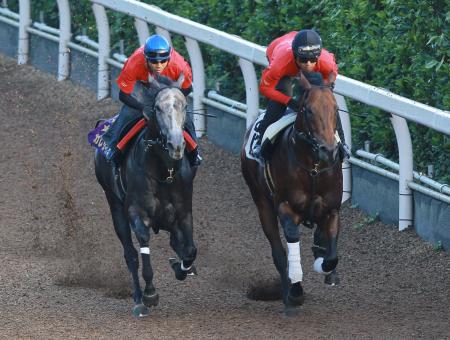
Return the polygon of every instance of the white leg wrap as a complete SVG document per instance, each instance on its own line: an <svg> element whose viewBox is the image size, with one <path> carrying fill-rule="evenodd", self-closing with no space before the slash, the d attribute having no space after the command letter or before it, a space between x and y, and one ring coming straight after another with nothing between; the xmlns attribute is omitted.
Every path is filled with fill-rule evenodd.
<svg viewBox="0 0 450 340"><path fill-rule="evenodd" d="M144 247L140 248L140 253L142 254L146 254L150 255L150 251L149 247Z"/></svg>
<svg viewBox="0 0 450 340"><path fill-rule="evenodd" d="M184 264L182 260L181 263L181 268L183 271L187 271L191 269L192 266L191 266L187 268L184 267Z"/></svg>
<svg viewBox="0 0 450 340"><path fill-rule="evenodd" d="M288 247L288 275L292 283L294 283L301 282L303 278L303 273L301 264L300 249L300 242L297 242L293 243L287 243Z"/></svg>
<svg viewBox="0 0 450 340"><path fill-rule="evenodd" d="M328 274L332 272L324 272L322 268L322 265L324 261L324 258L322 257L318 257L315 261L313 267L316 272L323 274Z"/></svg>

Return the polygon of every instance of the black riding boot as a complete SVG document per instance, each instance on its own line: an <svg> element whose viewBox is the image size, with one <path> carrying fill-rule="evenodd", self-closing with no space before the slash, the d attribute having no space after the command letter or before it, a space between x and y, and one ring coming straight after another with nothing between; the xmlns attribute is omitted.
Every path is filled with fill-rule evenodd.
<svg viewBox="0 0 450 340"><path fill-rule="evenodd" d="M261 154L261 144L263 136L268 126L280 119L286 110L286 105L270 100L269 99L266 112L264 117L255 127L255 132L257 133L256 137L256 141L252 147L252 152L255 157L260 158L266 158L267 154Z"/></svg>
<svg viewBox="0 0 450 340"><path fill-rule="evenodd" d="M341 115L337 114L337 130L339 137L340 141L339 142L339 152L341 160L343 161L350 158L351 154L351 151L345 141L345 136L343 130L341 121L340 116Z"/></svg>
<svg viewBox="0 0 450 340"><path fill-rule="evenodd" d="M200 155L199 148L199 143L198 138L195 131L195 127L192 118L188 115L187 115L185 124L184 128L193 139L197 145L197 147L188 154L188 156L190 163L192 167L200 165L203 159Z"/></svg>
<svg viewBox="0 0 450 340"><path fill-rule="evenodd" d="M106 144L108 145L109 149L106 153L106 159L113 162L117 164L121 161L122 153L117 147L117 145L123 135L135 124L142 118L142 112L138 110L131 108L127 105L123 105L122 109L121 109L117 118L107 131L102 137Z"/></svg>

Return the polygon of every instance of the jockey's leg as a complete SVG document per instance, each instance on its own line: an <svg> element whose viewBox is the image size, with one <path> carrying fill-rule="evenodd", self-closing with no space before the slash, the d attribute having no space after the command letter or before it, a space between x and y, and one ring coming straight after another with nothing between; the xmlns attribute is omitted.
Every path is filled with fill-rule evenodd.
<svg viewBox="0 0 450 340"><path fill-rule="evenodd" d="M275 122L282 117L286 110L287 106L281 103L269 99L267 106L266 112L263 119L255 126L255 130L258 134L257 135L257 140L253 148L253 155L257 157L266 156L260 154L261 150L261 144L264 133L269 125ZM277 90L289 96L292 96L292 81L290 77L285 77L280 80L276 86Z"/></svg>
<svg viewBox="0 0 450 340"><path fill-rule="evenodd" d="M187 112L185 124L184 128L192 138L197 145L197 147L192 150L189 154L189 159L191 166L198 166L201 164L202 158L200 155L199 144L198 138L196 134L195 127L193 120L192 114L188 113Z"/></svg>
<svg viewBox="0 0 450 340"><path fill-rule="evenodd" d="M102 138L108 146L109 150L107 153L107 160L116 162L118 163L122 155L121 151L117 147L120 137L130 129L138 120L142 118L142 112L138 110L132 108L124 104L121 109L117 118L106 133L102 137Z"/></svg>

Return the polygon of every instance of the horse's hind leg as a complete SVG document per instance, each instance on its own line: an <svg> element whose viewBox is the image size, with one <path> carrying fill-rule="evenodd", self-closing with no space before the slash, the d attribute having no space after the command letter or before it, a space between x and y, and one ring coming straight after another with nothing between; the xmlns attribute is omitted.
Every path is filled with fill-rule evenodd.
<svg viewBox="0 0 450 340"><path fill-rule="evenodd" d="M284 304L288 305L289 285L289 281L287 273L287 262L286 253L281 240L279 232L277 216L270 201L263 200L256 203L259 213L259 215L263 230L271 246L272 252L272 257L276 268L279 273L281 280L283 300Z"/></svg>
<svg viewBox="0 0 450 340"><path fill-rule="evenodd" d="M323 219L323 220L319 222L314 234L314 243L312 248L315 260L314 266L314 270L325 275L325 283L331 285L335 285L339 284L339 278L337 274L336 267L338 262L337 251L337 242L338 238L340 221L339 218L339 211L335 210Z"/></svg>
<svg viewBox="0 0 450 340"><path fill-rule="evenodd" d="M139 278L138 274L139 264L138 254L133 245L130 228L127 217L124 212L123 204L111 193L106 193L106 195L110 208L115 231L123 247L125 260L128 268L132 276L133 284L133 297L135 304L133 311L133 314L137 316L145 316L149 314L148 308L144 306L142 299L143 297L141 288L139 282Z"/></svg>

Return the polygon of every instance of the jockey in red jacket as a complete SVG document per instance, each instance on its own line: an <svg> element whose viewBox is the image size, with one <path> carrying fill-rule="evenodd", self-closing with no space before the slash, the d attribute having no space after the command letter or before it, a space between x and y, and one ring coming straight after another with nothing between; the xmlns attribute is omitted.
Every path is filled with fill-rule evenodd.
<svg viewBox="0 0 450 340"><path fill-rule="evenodd" d="M143 117L144 104L137 97L132 94L138 81L145 85L148 81L149 76L158 74L169 78L175 81L183 74L185 79L181 86L181 90L186 97L192 90L192 72L190 66L179 53L174 50L163 36L157 35L152 35L146 41L144 45L139 48L127 59L119 76L117 82L119 89L119 99L125 104L122 108L117 119L106 133L102 137L105 142L109 147L107 153L107 159L117 162L121 157L121 151L117 147L118 142L124 131L128 130L138 121ZM197 143L195 129L191 115L187 114L185 128ZM191 163L198 166L202 160L198 153L198 147L190 154Z"/></svg>
<svg viewBox="0 0 450 340"><path fill-rule="evenodd" d="M334 58L334 55L322 47L322 41L319 35L313 30L306 29L299 31L294 31L286 34L272 41L267 48L266 53L269 62L269 66L263 71L259 88L261 93L269 99L266 112L264 117L255 128L259 138L253 147L253 155L260 158L261 140L267 127L279 119L284 113L288 106L296 112L300 110L299 103L292 96L292 78L298 75L300 71L307 73L318 72L322 75L323 81L327 84L329 73L334 73L337 77L338 68Z"/></svg>

